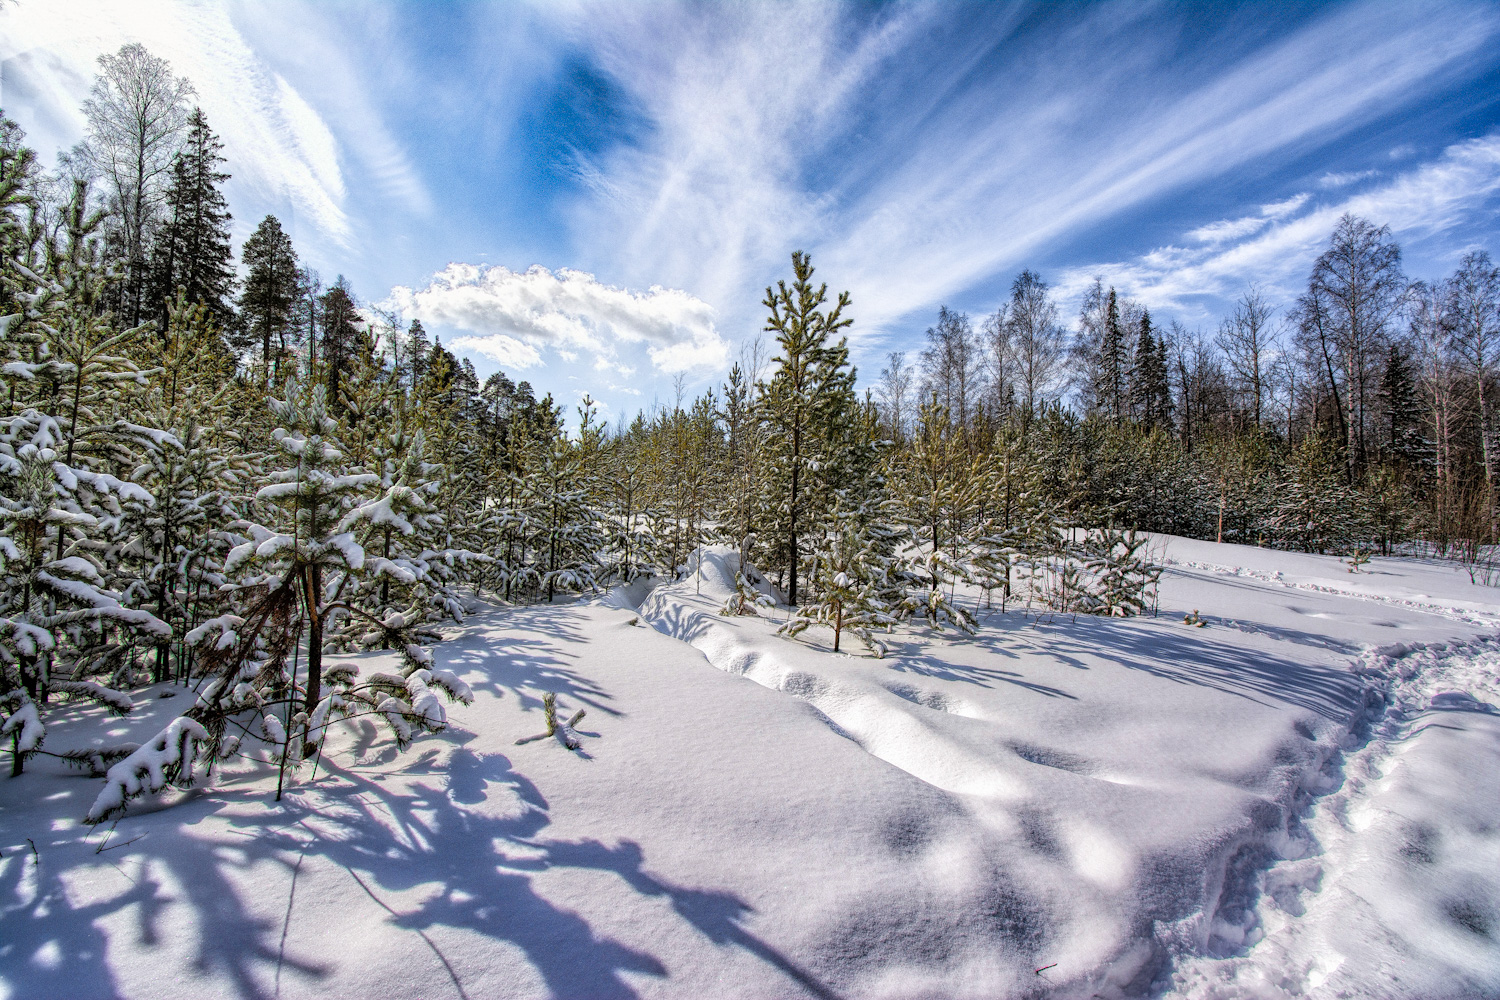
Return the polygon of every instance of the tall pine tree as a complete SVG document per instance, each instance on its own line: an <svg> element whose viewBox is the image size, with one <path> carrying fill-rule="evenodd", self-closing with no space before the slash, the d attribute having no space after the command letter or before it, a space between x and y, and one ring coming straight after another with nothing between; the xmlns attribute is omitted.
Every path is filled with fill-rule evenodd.
<svg viewBox="0 0 1500 1000"><path fill-rule="evenodd" d="M203 303L217 323L223 327L232 317L231 298L234 275L227 202L220 188L230 175L223 170L222 143L209 127L201 109L195 108L189 117L185 142L174 162L166 196L165 219L154 240L150 278L150 298L148 312L165 329L169 311L178 289L184 290L188 304Z"/></svg>
<svg viewBox="0 0 1500 1000"><path fill-rule="evenodd" d="M269 385L273 377L279 381L285 377L282 367L289 340L295 340L295 311L300 295L300 275L297 257L290 239L274 216L267 215L242 248L242 259L247 273L240 304L246 336L242 347L251 349L259 345L263 383Z"/></svg>

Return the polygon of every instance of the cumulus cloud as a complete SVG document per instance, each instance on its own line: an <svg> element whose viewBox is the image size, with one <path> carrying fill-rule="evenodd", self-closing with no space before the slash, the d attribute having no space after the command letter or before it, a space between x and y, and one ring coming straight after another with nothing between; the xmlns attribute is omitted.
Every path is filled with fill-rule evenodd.
<svg viewBox="0 0 1500 1000"><path fill-rule="evenodd" d="M611 368L627 375L634 369L615 358L621 347L643 348L656 369L667 374L723 366L729 348L715 327L713 309L706 303L682 291L654 286L642 293L601 283L592 274L564 268L554 272L538 265L520 273L501 266L451 263L420 289L393 288L391 304L426 323L451 327L465 333L453 343L478 352L504 366L525 369L543 364L540 349L550 349L567 362L586 352L593 357L596 368Z"/></svg>

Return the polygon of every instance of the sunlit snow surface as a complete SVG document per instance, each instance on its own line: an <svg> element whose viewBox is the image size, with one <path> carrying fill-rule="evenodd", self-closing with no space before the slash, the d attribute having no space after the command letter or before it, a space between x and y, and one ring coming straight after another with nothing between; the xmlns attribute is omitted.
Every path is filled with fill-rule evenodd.
<svg viewBox="0 0 1500 1000"><path fill-rule="evenodd" d="M1378 558L1357 575L1336 559L1167 538L1160 615L1120 621L986 612L980 636L901 634L887 659L871 659L854 639L837 655L826 631L794 643L774 634L782 610L736 619L718 614L734 577L734 554L710 548L684 581L568 606L496 610L474 617L434 654L475 688L475 705L449 709L454 727L398 756L355 727L312 775L305 765L274 803L275 770L245 762L188 793L137 803L113 829L78 825L100 783L37 757L19 779L0 779L0 997L1126 997L1467 997L1500 995L1500 708L1500 590L1476 586L1450 563ZM56 751L146 738L189 702L146 691L127 721L85 707L53 715L45 749ZM587 708L579 756L550 740L513 745L540 730L542 692L557 691L560 714ZM1182 623L1197 608L1206 627Z"/></svg>

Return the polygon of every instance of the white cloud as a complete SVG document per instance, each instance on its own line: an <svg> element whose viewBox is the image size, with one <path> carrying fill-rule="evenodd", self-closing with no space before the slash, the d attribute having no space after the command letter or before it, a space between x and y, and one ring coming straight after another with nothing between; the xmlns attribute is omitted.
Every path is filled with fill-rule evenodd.
<svg viewBox="0 0 1500 1000"><path fill-rule="evenodd" d="M652 124L648 141L615 146L599 159L576 164L592 195L575 205L574 229L585 252L593 251L599 268L637 285L663 281L717 303L736 302L763 279L767 262L786 260L795 242L810 235L826 205L802 183L809 159L824 149L903 20L847 46L847 10L835 4L804 3L784 5L585 5L569 9L570 29L580 35L601 67L622 85Z"/></svg>
<svg viewBox="0 0 1500 1000"><path fill-rule="evenodd" d="M485 336L465 336L457 338L452 342L453 346L474 351L506 368L523 370L543 366L542 358L535 348L505 334L492 334Z"/></svg>
<svg viewBox="0 0 1500 1000"><path fill-rule="evenodd" d="M1500 192L1500 132L1451 146L1435 160L1408 171L1384 185L1335 202L1314 205L1304 213L1286 212L1255 232L1194 248L1160 247L1134 260L1086 265L1067 271L1056 285L1060 296L1076 298L1098 274L1127 294L1144 299L1154 308L1167 308L1190 314L1196 312L1195 297L1235 297L1251 282L1290 300L1296 293L1341 215L1347 212L1390 227L1399 240L1431 236L1461 224Z"/></svg>
<svg viewBox="0 0 1500 1000"><path fill-rule="evenodd" d="M1262 216L1269 219L1278 219L1293 214L1309 201L1310 195L1306 193L1299 193L1279 202L1262 205L1260 209Z"/></svg>
<svg viewBox="0 0 1500 1000"><path fill-rule="evenodd" d="M1188 232L1187 237L1197 242L1216 244L1250 235L1265 226L1269 220L1264 216L1248 216L1233 220L1224 220L1204 225Z"/></svg>
<svg viewBox="0 0 1500 1000"><path fill-rule="evenodd" d="M1186 235L1193 241L1215 245L1245 237L1259 231L1272 221L1294 213L1308 201L1310 196L1305 193L1300 193L1282 201L1263 205L1258 216L1247 216L1236 219L1216 221L1189 231Z"/></svg>
<svg viewBox="0 0 1500 1000"><path fill-rule="evenodd" d="M135 40L171 63L174 72L191 80L211 125L221 137L232 166L231 196L252 194L257 202L277 206L282 216L300 214L311 227L341 245L352 235L343 204L346 192L337 143L325 121L304 98L254 52L236 28L226 6L77 0L64 5L30 4L0 8L0 54L8 86L40 96L28 107L7 106L7 112L35 119L39 130L30 137L46 152L68 147L82 137L84 120L77 110L95 77L97 56ZM239 219L246 234L258 219Z"/></svg>
<svg viewBox="0 0 1500 1000"><path fill-rule="evenodd" d="M570 7L577 33L646 112L652 129L588 164L591 188L574 213L578 247L596 270L636 281L666 281L722 306L730 321L749 325L764 281L785 273L788 251L807 248L832 287L852 291L858 339L1032 258L1043 246L1174 190L1211 179L1300 143L1326 141L1439 85L1493 42L1500 19L1492 8L1457 6L1403 9L1366 5L1337 9L1206 77L1183 78L1174 51L1131 23L1137 12L1114 6L1089 9L1056 36L1027 36L1025 59L1001 60L1006 27L962 37L945 32L940 8L890 7L871 26L832 4L715 6ZM1265 228L1276 215L1270 210L1230 231L1195 231L1197 243L1228 243ZM899 73L914 62L930 68L923 81ZM1095 58L1094 38L1114 39L1107 58ZM923 51L940 34L946 48ZM895 94L890 77L911 85Z"/></svg>
<svg viewBox="0 0 1500 1000"><path fill-rule="evenodd" d="M70 0L66 4L28 3L0 6L0 60L6 92L0 94L6 112L27 127L30 140L45 154L71 146L83 136L84 121L78 109L95 77L97 56L137 41L192 81L211 126L221 137L232 176L226 191L236 211L235 230L242 240L267 212L278 216L304 250L324 248L324 256L346 258L357 242L348 206L350 160L363 171L357 180L417 215L430 210L430 197L403 149L385 128L351 61L353 56L328 40L340 35L323 21L322 9L300 4L251 5L171 3L158 0Z"/></svg>
<svg viewBox="0 0 1500 1000"><path fill-rule="evenodd" d="M539 348L549 348L567 362L586 352L595 359L595 367L610 367L627 375L635 369L616 360L621 347L643 348L655 368L665 374L723 366L729 348L715 327L713 308L683 291L654 286L642 293L600 283L593 275L567 268L553 272L539 265L518 273L504 267L453 263L438 273L420 290L397 286L390 297L395 307L430 324L449 326L467 333L453 343L476 351L503 365L521 368L542 364Z"/></svg>
<svg viewBox="0 0 1500 1000"><path fill-rule="evenodd" d="M1327 172L1319 180L1319 186L1328 189L1335 189L1348 186L1379 175L1379 171L1371 169L1362 171L1344 172Z"/></svg>

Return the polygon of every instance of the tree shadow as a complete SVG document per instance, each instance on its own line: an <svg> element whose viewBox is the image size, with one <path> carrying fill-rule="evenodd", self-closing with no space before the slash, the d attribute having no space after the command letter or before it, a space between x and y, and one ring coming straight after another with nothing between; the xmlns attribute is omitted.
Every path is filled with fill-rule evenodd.
<svg viewBox="0 0 1500 1000"><path fill-rule="evenodd" d="M1211 627L1204 630L1171 627L1169 620L1140 618L1119 619L1054 613L1041 624L1009 612L986 615L982 632L973 636L941 633L898 642L885 662L889 669L992 688L1005 683L1049 697L1077 698L1062 687L1034 679L1049 664L1085 671L1102 661L1185 684L1201 685L1266 705L1273 701L1304 708L1331 719L1342 720L1358 705L1361 683L1342 668L1298 661L1276 653L1222 641L1217 633L1227 627L1351 655L1355 650L1349 644L1285 627L1204 617ZM964 645L982 653L982 662L964 663L929 645L934 638ZM1015 644L1020 632L1040 625L1047 630L1023 648ZM994 665L994 660L1014 664L1017 669Z"/></svg>
<svg viewBox="0 0 1500 1000"><path fill-rule="evenodd" d="M305 989L336 981L338 956L318 954L299 938L295 908L298 876L314 870L323 881L342 871L353 889L386 912L388 924L419 936L438 976L459 997L478 997L471 982L485 971L486 950L445 948L443 929L460 929L516 948L553 997L636 998L630 976L668 977L668 964L651 951L622 943L595 929L581 913L548 900L536 878L542 872L569 868L612 874L641 896L665 899L675 915L717 947L741 949L786 977L785 994L835 998L835 991L748 928L753 906L731 892L680 885L650 871L639 843L548 840L549 805L539 789L502 754L479 754L459 744L447 757L423 753L399 767L348 766L325 758L317 781L295 787L275 806L261 786L221 787L170 809L125 817L113 834L120 846L111 856L91 857L94 847L72 830L65 847L42 843L40 864L6 849L0 876L0 985L16 998L116 998L123 992L108 955L101 919L135 907L136 938L124 945L138 960L160 942L159 916L171 904L190 907L199 935L192 966L228 994L248 1000L271 1000L289 978ZM66 880L106 863L118 869L123 890L75 905ZM285 893L285 915L269 919L263 896L252 910L247 893ZM401 894L436 887L414 905ZM285 882L266 877L267 864L285 870ZM76 813L79 802L58 803L59 816Z"/></svg>
<svg viewBox="0 0 1500 1000"><path fill-rule="evenodd" d="M542 699L536 692L555 692L616 718L623 714L609 704L610 695L600 684L567 667L568 660L577 659L555 648L552 639L574 644L586 644L588 640L577 626L581 615L561 605L538 609L514 608L487 613L490 619L476 624L545 634L547 639L509 633L501 644L485 629L479 628L442 642L445 667L461 675L469 671L468 682L473 689L516 698L524 709L541 709Z"/></svg>

